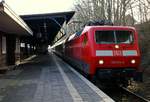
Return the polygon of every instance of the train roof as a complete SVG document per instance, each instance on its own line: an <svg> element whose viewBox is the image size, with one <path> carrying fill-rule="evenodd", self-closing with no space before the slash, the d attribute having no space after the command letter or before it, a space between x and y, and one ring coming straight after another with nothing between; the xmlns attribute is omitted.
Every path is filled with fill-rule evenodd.
<svg viewBox="0 0 150 102"><path fill-rule="evenodd" d="M82 31L85 32L91 29L95 29L100 28L98 29L103 29L108 30L106 29L111 29L116 30L114 29L119 30L117 29L122 30L135 30L135 28L134 27L126 26L85 26L84 30Z"/></svg>

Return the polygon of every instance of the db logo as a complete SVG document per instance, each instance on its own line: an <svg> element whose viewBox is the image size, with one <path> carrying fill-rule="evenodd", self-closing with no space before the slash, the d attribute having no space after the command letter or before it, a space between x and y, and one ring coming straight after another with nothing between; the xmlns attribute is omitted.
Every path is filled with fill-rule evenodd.
<svg viewBox="0 0 150 102"><path fill-rule="evenodd" d="M113 50L113 55L116 56L122 56L122 51L116 50L114 52Z"/></svg>

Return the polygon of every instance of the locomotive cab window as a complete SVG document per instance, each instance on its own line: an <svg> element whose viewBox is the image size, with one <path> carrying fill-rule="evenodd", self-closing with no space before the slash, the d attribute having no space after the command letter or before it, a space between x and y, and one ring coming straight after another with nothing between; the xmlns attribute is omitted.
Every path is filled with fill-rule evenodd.
<svg viewBox="0 0 150 102"><path fill-rule="evenodd" d="M95 37L96 43L101 44L119 44L124 43L125 44L129 44L133 43L133 33L130 31L121 31L117 30L119 31L96 31L95 33Z"/></svg>
<svg viewBox="0 0 150 102"><path fill-rule="evenodd" d="M102 44L116 43L115 42L114 35L114 31L96 31L95 35L96 37L96 42Z"/></svg>
<svg viewBox="0 0 150 102"><path fill-rule="evenodd" d="M116 33L117 43L121 43L128 44L133 43L133 35L131 31L116 31Z"/></svg>

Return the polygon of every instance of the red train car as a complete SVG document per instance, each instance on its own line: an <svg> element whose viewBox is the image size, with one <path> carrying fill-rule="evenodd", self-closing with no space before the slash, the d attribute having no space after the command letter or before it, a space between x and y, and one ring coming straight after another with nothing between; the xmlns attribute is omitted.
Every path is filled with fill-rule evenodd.
<svg viewBox="0 0 150 102"><path fill-rule="evenodd" d="M138 36L137 32L133 27L117 26L85 26L83 30L70 36L65 42L65 43L60 46L55 50L59 51L63 51L60 53L72 62L81 70L92 78L92 77L96 76L101 80L107 81L106 80L106 79L111 80L121 80L121 82L126 83L131 78L135 77L140 70L139 66L140 64L140 52L138 44Z"/></svg>

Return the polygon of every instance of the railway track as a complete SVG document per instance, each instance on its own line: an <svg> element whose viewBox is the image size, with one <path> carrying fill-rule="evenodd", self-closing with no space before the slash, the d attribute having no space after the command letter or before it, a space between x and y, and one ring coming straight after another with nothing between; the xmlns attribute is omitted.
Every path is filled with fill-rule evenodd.
<svg viewBox="0 0 150 102"><path fill-rule="evenodd" d="M113 99L117 102L150 102L150 101L143 97L131 91L127 88L120 86L109 87L107 86L101 85L101 82L99 81L96 82L98 83L94 84L102 90Z"/></svg>
<svg viewBox="0 0 150 102"><path fill-rule="evenodd" d="M120 87L121 90L124 96L124 97L128 97L128 101L124 100L127 98L123 98L125 99L121 101L124 102L150 102L150 101L139 95L133 92L132 92L126 88L124 87Z"/></svg>

